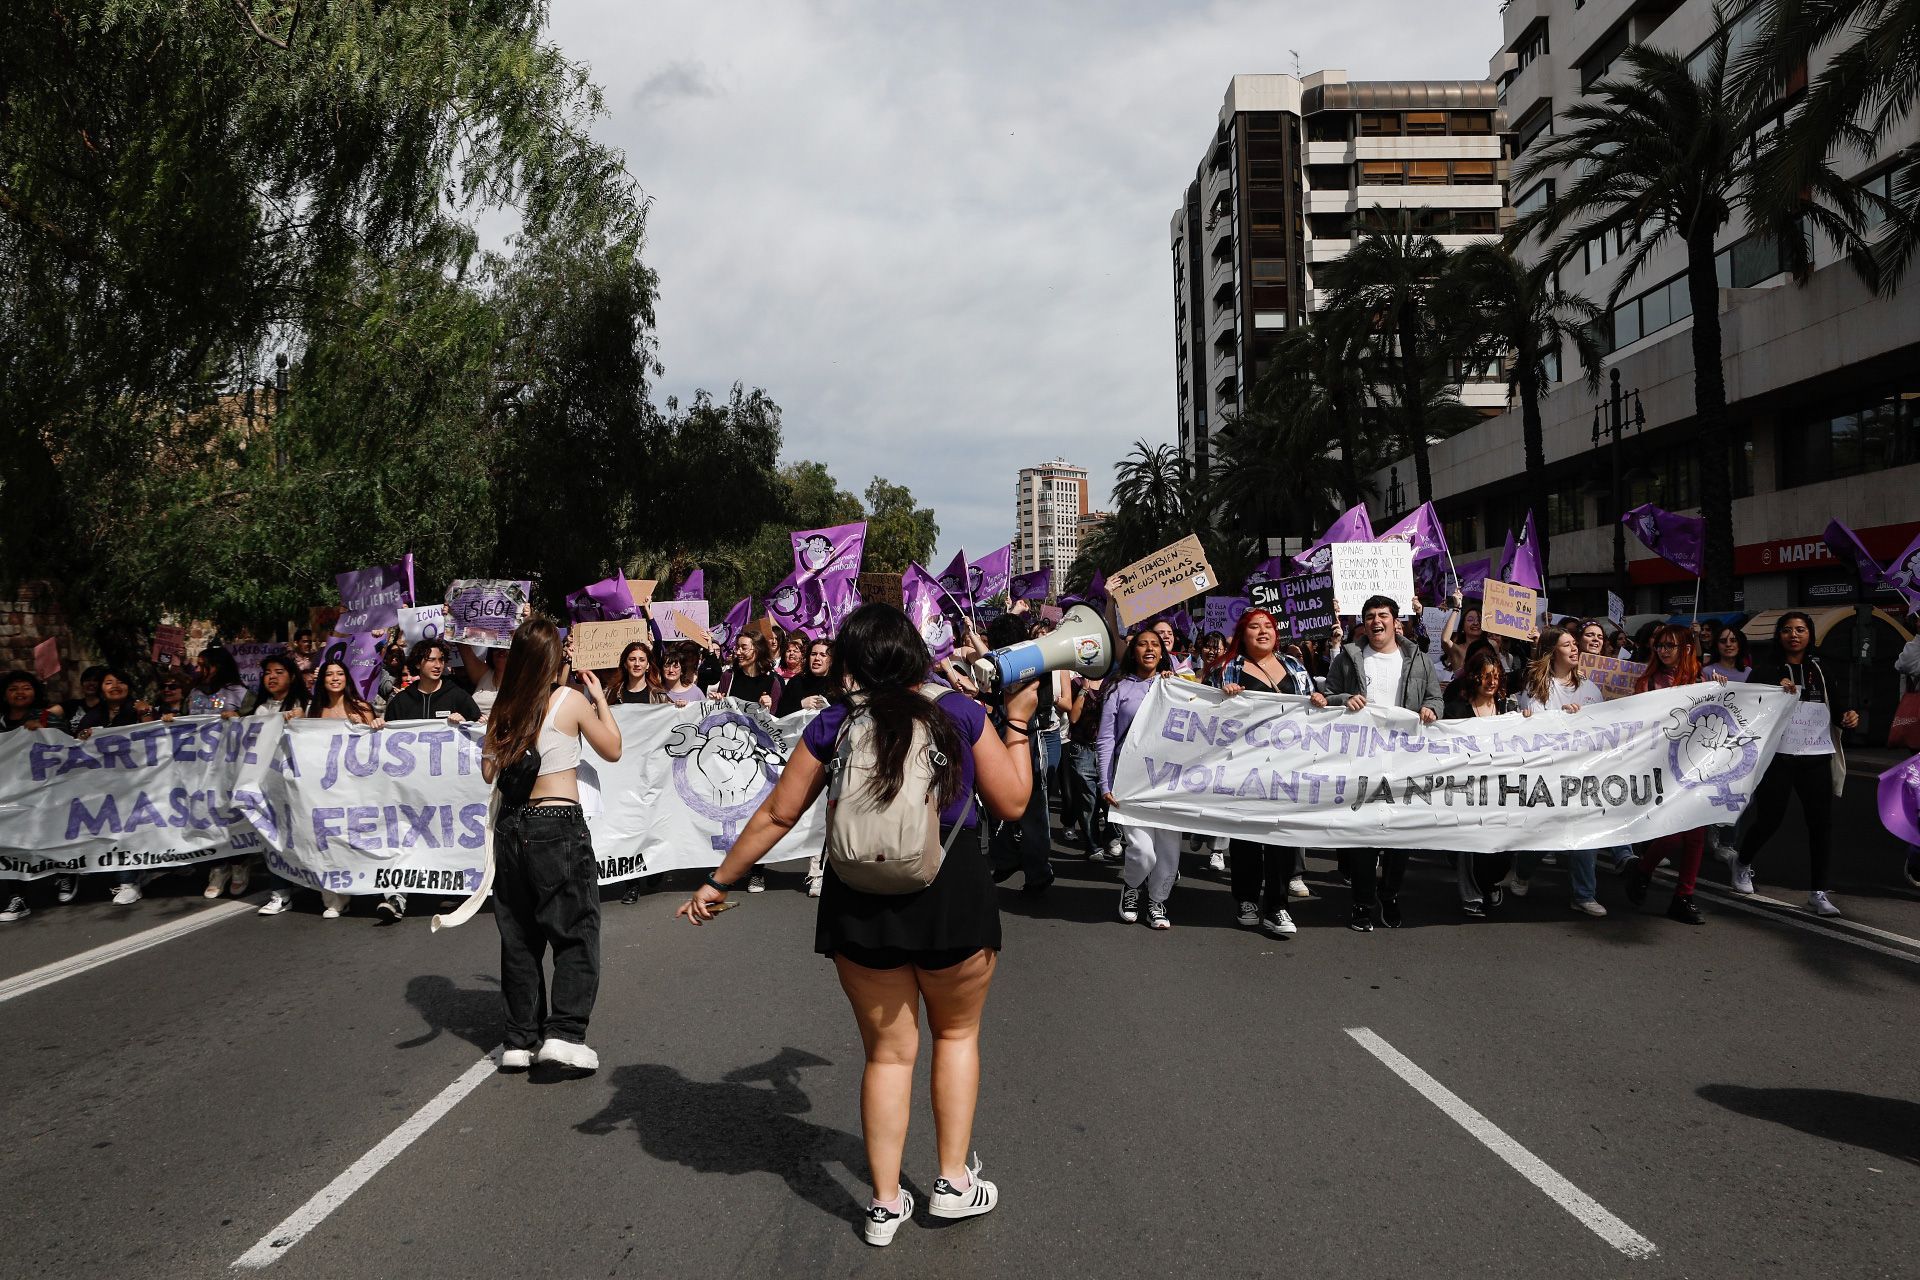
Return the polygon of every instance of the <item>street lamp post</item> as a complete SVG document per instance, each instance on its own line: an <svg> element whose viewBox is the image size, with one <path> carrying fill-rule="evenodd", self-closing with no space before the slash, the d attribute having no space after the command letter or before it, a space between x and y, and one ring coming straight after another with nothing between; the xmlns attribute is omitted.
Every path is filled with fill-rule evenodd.
<svg viewBox="0 0 1920 1280"><path fill-rule="evenodd" d="M1638 390L1622 392L1618 367L1609 370L1609 397L1595 407L1592 434L1593 447L1598 449L1604 433L1611 445L1611 491L1613 503L1613 572L1617 593L1624 602L1629 598L1625 537L1622 453L1623 436L1628 424L1625 418L1626 400L1632 399L1632 428L1637 431L1644 427L1645 421Z"/></svg>
<svg viewBox="0 0 1920 1280"><path fill-rule="evenodd" d="M1399 479L1397 465L1390 467L1389 509L1396 515L1401 514L1406 500L1405 488Z"/></svg>

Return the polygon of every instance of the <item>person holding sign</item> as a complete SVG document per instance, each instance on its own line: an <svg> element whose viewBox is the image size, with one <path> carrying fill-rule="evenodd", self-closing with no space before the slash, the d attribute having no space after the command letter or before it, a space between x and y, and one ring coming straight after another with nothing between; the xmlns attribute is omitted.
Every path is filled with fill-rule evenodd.
<svg viewBox="0 0 1920 1280"><path fill-rule="evenodd" d="M1743 894L1753 894L1753 861L1784 820L1790 792L1799 797L1807 831L1810 873L1807 909L1820 916L1840 916L1827 891L1834 800L1845 774L1833 729L1857 729L1859 714L1839 701L1839 691L1832 688L1817 657L1812 654L1812 618L1798 609L1784 614L1775 623L1774 644L1780 660L1754 668L1751 684L1776 684L1800 701L1773 760L1753 795L1753 813L1732 864L1734 890Z"/></svg>
<svg viewBox="0 0 1920 1280"><path fill-rule="evenodd" d="M1398 605L1392 598L1376 595L1365 600L1358 621L1359 638L1343 645L1330 664L1325 691L1312 694L1313 705L1323 708L1338 700L1350 714L1371 705L1394 706L1417 713L1422 724L1434 723L1443 707L1442 693L1432 665L1417 644L1398 635ZM1409 855L1407 850L1343 849L1341 863L1352 887L1353 903L1348 927L1359 932L1373 931L1375 911L1386 928L1398 929L1403 921L1398 899Z"/></svg>
<svg viewBox="0 0 1920 1280"><path fill-rule="evenodd" d="M1229 845L1229 869L1232 891L1239 908L1238 923L1244 927L1260 927L1274 937L1293 937L1298 930L1285 907L1300 855L1297 850L1235 838ZM1278 652L1279 629L1275 618L1265 609L1249 609L1240 616L1233 640L1209 681L1231 697L1250 692L1302 695L1312 692L1310 683L1299 677Z"/></svg>
<svg viewBox="0 0 1920 1280"><path fill-rule="evenodd" d="M1165 657L1161 638L1153 628L1134 633L1119 664L1118 678L1108 678L1097 743L1101 794L1122 826L1125 857L1118 915L1124 923L1139 921L1142 895L1146 896L1150 927L1163 930L1172 927L1166 903L1178 874L1180 839L1179 832L1127 823L1113 795L1113 772L1119 750L1159 672Z"/></svg>
<svg viewBox="0 0 1920 1280"><path fill-rule="evenodd" d="M1694 926L1706 923L1693 898L1704 850L1705 829L1700 828L1656 838L1648 844L1648 857L1637 861L1626 873L1626 895L1635 906L1645 902L1653 872L1662 861L1671 858L1676 866L1676 888L1666 913L1668 918ZM1636 684L1637 693L1698 683L1702 677L1692 631L1686 626L1663 624L1654 629L1650 645L1651 658Z"/></svg>
<svg viewBox="0 0 1920 1280"><path fill-rule="evenodd" d="M1539 655L1530 664L1516 702L1523 712L1576 713L1582 708L1604 702L1603 694L1593 682L1579 674L1579 643L1570 631L1551 625L1538 637ZM1589 850L1576 850L1566 853L1572 892L1572 909L1591 917L1604 917L1608 912L1597 900L1596 852ZM1529 880L1540 859L1539 853L1519 853L1507 887L1517 896L1526 897ZM1616 862L1624 862L1619 850L1614 851Z"/></svg>

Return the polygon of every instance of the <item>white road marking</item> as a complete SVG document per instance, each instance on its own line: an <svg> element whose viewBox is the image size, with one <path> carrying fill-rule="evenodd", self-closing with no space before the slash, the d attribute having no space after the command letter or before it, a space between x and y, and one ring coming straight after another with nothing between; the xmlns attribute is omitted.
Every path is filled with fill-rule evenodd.
<svg viewBox="0 0 1920 1280"><path fill-rule="evenodd" d="M0 982L0 1003L15 998L218 923L237 915L257 910L258 905L240 900L229 900L178 919L46 965Z"/></svg>
<svg viewBox="0 0 1920 1280"><path fill-rule="evenodd" d="M1657 1253L1657 1246L1607 1210L1371 1030L1363 1027L1346 1029L1348 1035L1496 1155L1601 1238L1631 1259L1645 1259Z"/></svg>
<svg viewBox="0 0 1920 1280"><path fill-rule="evenodd" d="M345 1202L472 1091L497 1072L497 1058L503 1046L497 1046L406 1121L275 1228L232 1264L233 1268L261 1269L276 1261Z"/></svg>
<svg viewBox="0 0 1920 1280"><path fill-rule="evenodd" d="M1740 895L1712 884L1697 882L1697 891L1706 891L1716 904L1729 906L1769 920L1915 964L1920 964L1920 940L1848 920L1812 917L1793 904L1761 895ZM1917 951L1904 951L1843 932L1838 926L1858 930L1915 948ZM1662 871L1657 878L1669 882L1674 878L1670 872Z"/></svg>

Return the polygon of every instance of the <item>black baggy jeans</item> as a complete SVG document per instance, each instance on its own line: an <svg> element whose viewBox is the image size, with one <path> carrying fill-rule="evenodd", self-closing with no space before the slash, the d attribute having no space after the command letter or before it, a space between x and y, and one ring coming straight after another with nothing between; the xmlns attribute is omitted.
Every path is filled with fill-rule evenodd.
<svg viewBox="0 0 1920 1280"><path fill-rule="evenodd" d="M1750 819L1738 844L1738 860L1751 869L1758 855L1783 824L1791 796L1799 797L1807 830L1810 891L1826 891L1831 854L1834 804L1831 755L1776 755L1753 793Z"/></svg>
<svg viewBox="0 0 1920 1280"><path fill-rule="evenodd" d="M597 866L583 812L577 804L504 809L498 817L494 839L494 915L501 939L501 985L506 1008L505 1048L534 1050L545 1037L583 1044L600 979L600 914ZM544 956L552 951L551 1001L546 990Z"/></svg>
<svg viewBox="0 0 1920 1280"><path fill-rule="evenodd" d="M1396 849L1349 848L1341 851L1340 860L1343 870L1351 881L1352 901L1355 907L1375 907L1382 898L1390 901L1397 899L1403 882L1410 854L1410 850ZM1378 877L1376 881L1376 862L1378 866Z"/></svg>

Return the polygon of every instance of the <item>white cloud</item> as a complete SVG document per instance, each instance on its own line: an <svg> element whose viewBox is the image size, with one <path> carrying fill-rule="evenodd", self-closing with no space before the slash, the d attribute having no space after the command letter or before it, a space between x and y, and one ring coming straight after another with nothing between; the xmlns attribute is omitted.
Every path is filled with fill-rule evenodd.
<svg viewBox="0 0 1920 1280"><path fill-rule="evenodd" d="M1115 462L1136 439L1171 440L1175 431L1169 220L1197 166L1231 74L1294 69L1345 68L1353 79L1479 78L1501 34L1495 5L1451 0L1212 4L731 2L634 4L613 0L558 0L553 35L605 88L610 114L598 127L653 198L647 260L660 273L659 334L667 394L724 388L736 379L763 387L783 406L788 458L817 458L856 491L875 473L906 485L940 517L942 563L963 543L976 555L1009 540L1016 469L1060 455L1090 468L1101 500Z"/></svg>

